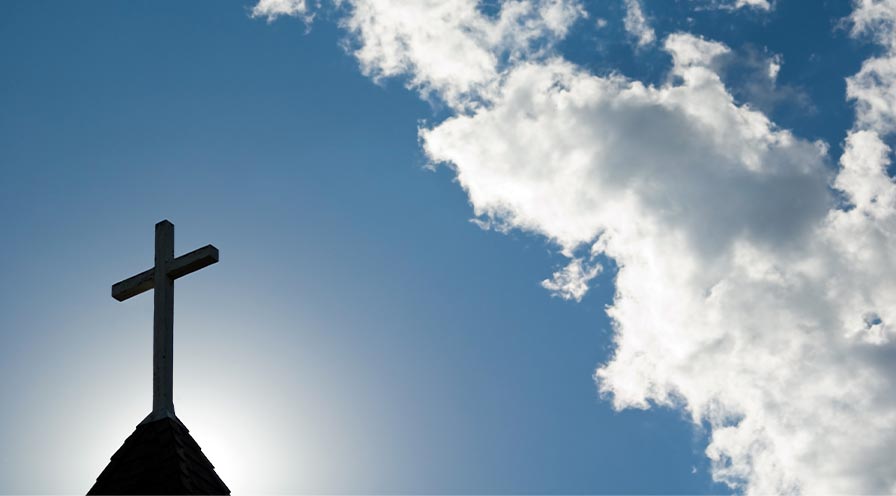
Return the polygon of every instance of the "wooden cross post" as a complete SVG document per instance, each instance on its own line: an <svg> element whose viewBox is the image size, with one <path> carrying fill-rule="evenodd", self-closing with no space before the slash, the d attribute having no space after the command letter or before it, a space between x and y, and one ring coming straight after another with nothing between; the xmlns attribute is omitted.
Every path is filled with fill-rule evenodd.
<svg viewBox="0 0 896 496"><path fill-rule="evenodd" d="M153 410L143 422L169 417L175 418L172 393L173 389L173 304L174 280L215 263L219 261L219 252L214 246L208 245L176 258L174 256L174 225L166 219L155 225L155 267L112 285L111 296L120 302L154 288L153 350Z"/></svg>

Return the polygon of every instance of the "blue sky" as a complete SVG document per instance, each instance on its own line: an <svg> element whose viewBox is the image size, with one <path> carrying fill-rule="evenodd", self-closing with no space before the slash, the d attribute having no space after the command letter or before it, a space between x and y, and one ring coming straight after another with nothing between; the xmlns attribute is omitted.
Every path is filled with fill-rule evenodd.
<svg viewBox="0 0 896 496"><path fill-rule="evenodd" d="M0 287L1 493L75 493L85 491L150 407L152 299L147 294L119 304L109 296L109 285L151 266L153 223L166 218L176 225L176 254L215 243L222 262L176 282L175 398L178 413L234 493L715 493L829 489L878 492L894 488L888 418L895 414L886 363L893 355L888 261L890 200L888 113L861 83L849 101L846 83L872 56L892 63L894 2L789 2L737 7L720 2L457 2L460 22L403 24L361 1L317 6L300 2L5 3L0 16L0 214L4 231L0 261L7 283ZM655 39L638 46L639 32L625 24L636 3ZM439 49L455 37L494 59L477 74L476 50ZM515 5L527 5L530 24L495 22ZM831 439L821 448L846 455L820 455L805 439ZM551 6L558 8L562 29L544 22ZM537 33L517 46L510 40L534 24ZM851 213L879 223L868 227L844 217ZM730 105L700 107L719 96ZM862 21L862 7L881 22ZM559 82L539 87L547 73ZM842 386L848 372L862 378ZM856 435L875 442L849 444Z"/></svg>

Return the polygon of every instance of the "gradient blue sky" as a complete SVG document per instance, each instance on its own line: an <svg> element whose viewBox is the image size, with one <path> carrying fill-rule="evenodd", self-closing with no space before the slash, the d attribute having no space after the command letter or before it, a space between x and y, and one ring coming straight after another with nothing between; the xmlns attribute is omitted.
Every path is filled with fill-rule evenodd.
<svg viewBox="0 0 896 496"><path fill-rule="evenodd" d="M429 170L416 130L445 118L447 110L405 88L401 79L376 84L361 74L331 10L320 13L311 27L292 17L270 23L250 17L253 2L6 2L0 5L0 265L5 283L0 286L0 493L76 493L86 491L119 445L151 408L151 298L147 294L119 304L108 295L111 284L151 266L153 224L166 217L175 224L178 255L211 242L220 249L222 262L176 282L175 405L180 416L234 493L721 493L731 489L712 481L704 451L707 433L674 408L616 411L600 396L591 374L612 355L611 325L602 308L612 301L614 270L610 262L580 303L554 297L538 284L566 263L555 244L530 233L484 231L472 223L468 199L447 167ZM845 82L872 50L835 29L851 2L780 2L770 14L706 10L687 13L684 2L645 2L658 33L689 28L730 45L739 58L723 76L736 97L765 106L770 118L804 138L825 140L836 158L854 115L844 96ZM569 59L599 74L615 70L633 78L660 83L669 69L669 56L660 50L638 52L622 33L622 1L588 4L591 21L581 21L558 49ZM783 53L779 84L794 91L770 104L748 86L751 53ZM609 22L600 32L590 22L599 16Z"/></svg>

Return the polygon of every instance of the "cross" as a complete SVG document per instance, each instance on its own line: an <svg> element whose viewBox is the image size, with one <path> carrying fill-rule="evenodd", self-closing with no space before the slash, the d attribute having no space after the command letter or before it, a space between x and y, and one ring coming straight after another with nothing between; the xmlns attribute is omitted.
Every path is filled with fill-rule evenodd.
<svg viewBox="0 0 896 496"><path fill-rule="evenodd" d="M211 244L176 258L174 256L174 225L166 219L155 225L155 263L154 267L112 285L111 296L120 302L151 289L154 290L153 347L153 410L143 423L167 417L175 418L172 394L173 384L173 301L174 280L218 262L219 256L218 249Z"/></svg>

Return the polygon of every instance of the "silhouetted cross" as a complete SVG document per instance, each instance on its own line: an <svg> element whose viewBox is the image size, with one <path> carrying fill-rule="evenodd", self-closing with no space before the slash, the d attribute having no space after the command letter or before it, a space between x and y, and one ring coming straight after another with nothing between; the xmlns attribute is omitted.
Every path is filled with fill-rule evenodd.
<svg viewBox="0 0 896 496"><path fill-rule="evenodd" d="M155 225L155 266L134 276L114 284L111 291L113 297L120 302L154 288L153 353L153 410L143 422L155 420L168 416L174 418L174 411L172 394L173 386L173 300L174 280L215 263L219 260L218 250L211 244L176 258L174 256L174 227L171 222L164 220Z"/></svg>

